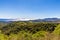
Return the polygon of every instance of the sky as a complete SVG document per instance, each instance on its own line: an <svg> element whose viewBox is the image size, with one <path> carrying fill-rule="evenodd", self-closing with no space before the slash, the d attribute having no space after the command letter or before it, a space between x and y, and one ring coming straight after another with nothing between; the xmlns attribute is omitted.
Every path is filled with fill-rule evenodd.
<svg viewBox="0 0 60 40"><path fill-rule="evenodd" d="M0 18L22 18L33 19L37 19L42 18L40 19L45 18L54 18L52 17L56 18L60 18L60 0L0 0Z"/></svg>

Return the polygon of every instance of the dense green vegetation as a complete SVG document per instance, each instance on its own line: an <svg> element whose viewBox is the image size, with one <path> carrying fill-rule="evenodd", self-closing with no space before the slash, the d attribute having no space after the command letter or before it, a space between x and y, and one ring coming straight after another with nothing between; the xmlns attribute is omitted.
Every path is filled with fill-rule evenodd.
<svg viewBox="0 0 60 40"><path fill-rule="evenodd" d="M1 26L0 27L0 40L55 40L59 40L60 32L60 23L54 23L40 22L33 22L29 21L31 22L14 22L6 24L1 25L0 23ZM55 38L56 38L57 39L55 39Z"/></svg>

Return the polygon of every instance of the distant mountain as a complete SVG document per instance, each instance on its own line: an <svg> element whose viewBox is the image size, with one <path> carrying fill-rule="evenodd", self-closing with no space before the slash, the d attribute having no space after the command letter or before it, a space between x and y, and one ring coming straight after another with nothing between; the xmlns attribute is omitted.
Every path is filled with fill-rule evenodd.
<svg viewBox="0 0 60 40"><path fill-rule="evenodd" d="M42 20L49 21L56 21L60 20L59 18L46 18Z"/></svg>
<svg viewBox="0 0 60 40"><path fill-rule="evenodd" d="M6 22L17 21L27 21L38 22L60 22L60 18L47 18L43 19L36 19L32 20L28 19L0 19L0 22Z"/></svg>
<svg viewBox="0 0 60 40"><path fill-rule="evenodd" d="M5 22L16 21L27 21L31 19L21 19L17 18L19 19L0 19L0 22Z"/></svg>
<svg viewBox="0 0 60 40"><path fill-rule="evenodd" d="M14 19L0 19L0 21L12 21Z"/></svg>
<svg viewBox="0 0 60 40"><path fill-rule="evenodd" d="M60 22L60 18L44 18L46 19L41 19L31 20L29 21L36 22Z"/></svg>

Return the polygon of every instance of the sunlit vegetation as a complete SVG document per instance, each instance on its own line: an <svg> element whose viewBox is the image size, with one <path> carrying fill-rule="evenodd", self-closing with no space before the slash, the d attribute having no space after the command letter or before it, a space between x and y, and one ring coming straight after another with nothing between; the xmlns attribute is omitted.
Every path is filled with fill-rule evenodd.
<svg viewBox="0 0 60 40"><path fill-rule="evenodd" d="M58 23L54 23L40 22L11 22L13 23L9 23L4 25L5 24L2 25L0 24L1 25L0 30L0 40L60 40L60 24Z"/></svg>

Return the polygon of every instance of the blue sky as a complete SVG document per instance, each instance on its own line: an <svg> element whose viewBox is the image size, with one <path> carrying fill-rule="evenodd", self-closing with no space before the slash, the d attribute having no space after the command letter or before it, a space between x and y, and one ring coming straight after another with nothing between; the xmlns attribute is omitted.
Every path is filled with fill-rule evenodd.
<svg viewBox="0 0 60 40"><path fill-rule="evenodd" d="M26 18L31 19L31 18L35 19L42 18L50 18L55 17L60 18L60 0L0 0L0 18Z"/></svg>

